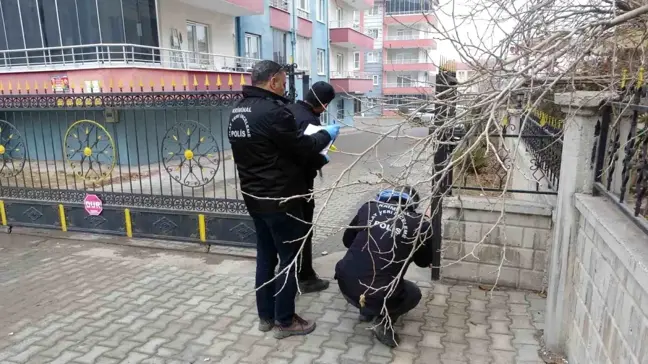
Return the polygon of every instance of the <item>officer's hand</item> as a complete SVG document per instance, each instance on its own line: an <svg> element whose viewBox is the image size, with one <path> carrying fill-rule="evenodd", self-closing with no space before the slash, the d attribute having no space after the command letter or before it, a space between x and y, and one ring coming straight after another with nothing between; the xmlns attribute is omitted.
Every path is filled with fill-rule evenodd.
<svg viewBox="0 0 648 364"><path fill-rule="evenodd" d="M324 128L324 130L326 130L330 136L332 140L335 140L339 133L340 126L339 124L335 124L333 125L329 125Z"/></svg>
<svg viewBox="0 0 648 364"><path fill-rule="evenodd" d="M328 155L324 155L326 163L324 164L328 164L330 161L330 159Z"/></svg>

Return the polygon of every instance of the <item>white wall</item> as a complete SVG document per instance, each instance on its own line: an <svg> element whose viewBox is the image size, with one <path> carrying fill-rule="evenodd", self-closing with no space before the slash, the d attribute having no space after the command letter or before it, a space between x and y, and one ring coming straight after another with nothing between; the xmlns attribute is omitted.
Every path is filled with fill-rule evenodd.
<svg viewBox="0 0 648 364"><path fill-rule="evenodd" d="M648 236L631 222L613 203L603 198L584 194L577 194L571 198L579 213L578 226L574 226L575 243L570 247L568 279L569 284L564 298L568 311L565 321L560 323L568 339L564 344L569 363L582 364L598 363L615 364L627 363L638 364L648 363L648 243Z"/></svg>
<svg viewBox="0 0 648 364"><path fill-rule="evenodd" d="M380 5L378 14L374 15L370 15L368 10L364 12L364 26L365 30L375 28L373 29L378 29L378 35L376 39L375 37L374 44L374 49L382 49L383 45L383 15L384 9Z"/></svg>
<svg viewBox="0 0 648 364"><path fill-rule="evenodd" d="M161 44L162 48L171 48L171 32L173 28L177 29L182 34L183 40L182 48L187 51L187 45L186 22L191 21L205 24L209 26L210 32L210 53L220 54L230 56L236 56L236 43L235 24L234 17L191 6L177 0L158 0L159 8L159 17Z"/></svg>

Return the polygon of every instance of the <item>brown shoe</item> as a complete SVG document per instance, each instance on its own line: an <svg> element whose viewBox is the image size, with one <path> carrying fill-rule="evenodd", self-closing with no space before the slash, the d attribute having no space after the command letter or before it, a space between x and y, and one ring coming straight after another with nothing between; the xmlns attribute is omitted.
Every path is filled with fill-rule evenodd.
<svg viewBox="0 0 648 364"><path fill-rule="evenodd" d="M302 335L306 335L314 331L316 326L315 322L309 322L303 319L295 314L291 325L287 327L283 327L280 325L275 325L275 329L274 336L277 339L281 339L286 338L291 336Z"/></svg>

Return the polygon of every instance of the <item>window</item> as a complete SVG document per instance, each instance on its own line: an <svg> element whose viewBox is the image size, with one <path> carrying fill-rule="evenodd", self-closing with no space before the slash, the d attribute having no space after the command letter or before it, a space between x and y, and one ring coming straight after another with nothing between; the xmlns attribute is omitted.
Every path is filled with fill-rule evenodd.
<svg viewBox="0 0 648 364"><path fill-rule="evenodd" d="M316 19L321 22L324 22L325 20L326 7L325 6L325 0L317 0Z"/></svg>
<svg viewBox="0 0 648 364"><path fill-rule="evenodd" d="M320 74L326 74L326 53L324 49L317 49L317 73Z"/></svg>
<svg viewBox="0 0 648 364"><path fill-rule="evenodd" d="M372 77L373 81L373 85L375 86L379 85L379 75L373 75Z"/></svg>
<svg viewBox="0 0 648 364"><path fill-rule="evenodd" d="M309 19L309 15L310 9L309 4L310 6L310 0L295 0L299 2L298 3L297 15L302 18Z"/></svg>
<svg viewBox="0 0 648 364"><path fill-rule="evenodd" d="M287 64L287 33L274 29L273 30L273 61L282 64Z"/></svg>
<svg viewBox="0 0 648 364"><path fill-rule="evenodd" d="M375 52L368 52L367 55L367 63L377 63L378 61L378 54Z"/></svg>
<svg viewBox="0 0 648 364"><path fill-rule="evenodd" d="M360 99L355 98L353 99L354 109L354 114L361 114L362 112L362 103Z"/></svg>
<svg viewBox="0 0 648 364"><path fill-rule="evenodd" d="M261 59L261 37L258 35L246 33L245 38L245 57L257 59Z"/></svg>
<svg viewBox="0 0 648 364"><path fill-rule="evenodd" d="M412 82L411 81L411 77L407 75L400 75L402 76L397 76L397 86L400 87L410 87Z"/></svg>
<svg viewBox="0 0 648 364"><path fill-rule="evenodd" d="M379 31L377 28L370 28L372 29L367 29L367 35L375 39L379 38L378 37Z"/></svg>
<svg viewBox="0 0 648 364"><path fill-rule="evenodd" d="M337 53L336 56L336 65L335 63L336 68L335 71L340 74L344 73L346 67L345 66L344 54L340 53Z"/></svg>
<svg viewBox="0 0 648 364"><path fill-rule="evenodd" d="M338 7L336 7L335 18L331 27L338 28L343 26L344 13L342 8Z"/></svg>
<svg viewBox="0 0 648 364"><path fill-rule="evenodd" d="M127 43L157 47L159 39L157 32L157 12L154 0L0 0L0 49L15 50L29 48L68 46L102 43ZM101 57L110 57L114 60L126 57L142 58L150 61L153 55L158 58L160 53L152 53L150 49L135 48L125 53L122 49L115 51L109 47L89 47L85 48L51 50L45 53L36 51L27 53L27 60L24 52L13 54L7 53L10 59L7 63L15 62L23 64L27 62L37 63L48 62L58 63L85 60L96 60Z"/></svg>
<svg viewBox="0 0 648 364"><path fill-rule="evenodd" d="M209 28L207 25L193 22L187 22L187 45L188 49L192 54L189 55L189 63L200 64L209 64L209 42Z"/></svg>
<svg viewBox="0 0 648 364"><path fill-rule="evenodd" d="M414 37L413 33L411 29L398 29L397 32L398 39L407 40L414 39Z"/></svg>
<svg viewBox="0 0 648 364"><path fill-rule="evenodd" d="M307 70L311 68L310 59L311 50L310 43L310 39L303 37L297 37L297 45L296 50L297 54L295 58L296 58L296 62L299 69L303 70Z"/></svg>
<svg viewBox="0 0 648 364"><path fill-rule="evenodd" d="M354 60L354 70L356 70L360 69L360 53L358 52L354 52L354 56L353 54Z"/></svg>
<svg viewBox="0 0 648 364"><path fill-rule="evenodd" d="M379 15L380 13L380 5L378 4L374 4L374 6L370 9L367 11L367 15Z"/></svg>
<svg viewBox="0 0 648 364"><path fill-rule="evenodd" d="M344 119L345 114L344 105L344 98L340 97L337 102L337 114L336 116L339 121L343 121Z"/></svg>
<svg viewBox="0 0 648 364"><path fill-rule="evenodd" d="M353 27L355 29L359 29L360 25L360 15L358 11L353 11L352 15Z"/></svg>

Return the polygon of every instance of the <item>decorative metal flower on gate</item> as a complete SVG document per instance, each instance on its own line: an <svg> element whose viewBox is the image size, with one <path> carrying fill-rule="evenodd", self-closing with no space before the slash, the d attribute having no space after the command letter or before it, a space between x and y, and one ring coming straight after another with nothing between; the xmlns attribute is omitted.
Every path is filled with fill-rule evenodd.
<svg viewBox="0 0 648 364"><path fill-rule="evenodd" d="M191 120L187 120L176 124L169 129L162 140L162 154L164 167L172 178L181 185L193 188L204 186L214 179L220 165L220 151L214 135L202 124Z"/></svg>
<svg viewBox="0 0 648 364"><path fill-rule="evenodd" d="M15 177L22 172L25 164L25 145L23 141L22 136L15 126L8 122L0 119L0 159L2 164L0 167L0 177Z"/></svg>
<svg viewBox="0 0 648 364"><path fill-rule="evenodd" d="M67 130L64 139L64 144L66 161L70 166L75 176L89 182L96 182L110 178L116 163L116 156L115 145L112 137L105 127L95 121L89 120L79 120L72 124Z"/></svg>

